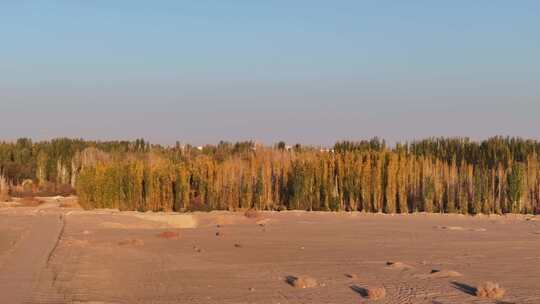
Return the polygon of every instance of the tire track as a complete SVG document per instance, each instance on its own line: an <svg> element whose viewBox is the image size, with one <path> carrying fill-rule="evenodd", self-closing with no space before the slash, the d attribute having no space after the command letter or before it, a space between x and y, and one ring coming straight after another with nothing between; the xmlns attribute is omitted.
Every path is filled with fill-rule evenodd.
<svg viewBox="0 0 540 304"><path fill-rule="evenodd" d="M50 252L47 258L47 267L51 266L50 265L50 262L61 240L64 233L66 223L65 216L66 215L60 214L61 228L56 239L54 246Z"/></svg>
<svg viewBox="0 0 540 304"><path fill-rule="evenodd" d="M0 270L0 293L2 296L2 302L11 304L26 303L33 303L34 293L37 287L41 285L42 275L47 268L49 257L52 253L55 247L56 242L60 236L63 224L63 218L56 214L41 214L33 217L33 222L26 237L20 241L17 247L5 260L5 262Z"/></svg>

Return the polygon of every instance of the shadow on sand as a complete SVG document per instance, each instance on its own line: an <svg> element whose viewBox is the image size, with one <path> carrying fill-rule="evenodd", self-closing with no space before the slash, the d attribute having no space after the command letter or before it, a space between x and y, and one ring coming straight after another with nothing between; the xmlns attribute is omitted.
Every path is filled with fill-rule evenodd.
<svg viewBox="0 0 540 304"><path fill-rule="evenodd" d="M362 296L363 298L367 298L368 296L368 290L365 288L355 285L349 287L351 288L351 289Z"/></svg>
<svg viewBox="0 0 540 304"><path fill-rule="evenodd" d="M474 296L476 295L476 288L472 286L462 283L454 281L455 282L451 282L454 288L468 294Z"/></svg>
<svg viewBox="0 0 540 304"><path fill-rule="evenodd" d="M292 286L294 286L295 281L298 280L298 277L289 275L290 276L286 276L285 281L288 284Z"/></svg>

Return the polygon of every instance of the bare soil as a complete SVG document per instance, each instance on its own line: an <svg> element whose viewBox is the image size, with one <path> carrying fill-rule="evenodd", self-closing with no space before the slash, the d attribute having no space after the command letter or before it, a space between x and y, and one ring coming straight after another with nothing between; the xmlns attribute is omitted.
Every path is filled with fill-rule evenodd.
<svg viewBox="0 0 540 304"><path fill-rule="evenodd" d="M247 217L244 213L220 212L182 214L122 212L111 210L84 211L77 208L72 198L38 198L45 202L37 206L18 208L16 203L0 203L0 303L289 303L496 303L491 299L476 296L476 287L487 281L497 282L506 292L498 303L540 303L540 221L536 218L515 215L501 216L470 216L430 214L394 215L351 213L287 212L258 212L256 217ZM307 277L318 283L309 288L295 288L289 284L290 278ZM385 288L385 298L377 301L370 300L367 293L373 287ZM171 231L179 234L172 238L155 236L171 235Z"/></svg>

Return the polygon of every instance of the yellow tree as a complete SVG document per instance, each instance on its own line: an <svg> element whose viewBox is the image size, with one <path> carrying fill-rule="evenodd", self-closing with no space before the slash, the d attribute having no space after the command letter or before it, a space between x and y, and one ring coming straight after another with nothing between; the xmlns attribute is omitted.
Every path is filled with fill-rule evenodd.
<svg viewBox="0 0 540 304"><path fill-rule="evenodd" d="M371 179L372 185L373 211L382 212L383 186L382 172L383 166L383 157L378 153L373 154L374 158L374 163L372 167L372 177Z"/></svg>
<svg viewBox="0 0 540 304"><path fill-rule="evenodd" d="M397 153L391 152L387 154L386 179L386 183L385 181L386 189L385 193L386 201L385 208L385 213L396 213L397 207L396 208L397 188L397 179L398 165L399 159Z"/></svg>
<svg viewBox="0 0 540 304"><path fill-rule="evenodd" d="M400 153L399 158L398 170L397 175L397 182L399 206L399 213L408 213L409 210L408 205L408 198L407 200L408 192L408 176L409 174L408 161L404 153Z"/></svg>

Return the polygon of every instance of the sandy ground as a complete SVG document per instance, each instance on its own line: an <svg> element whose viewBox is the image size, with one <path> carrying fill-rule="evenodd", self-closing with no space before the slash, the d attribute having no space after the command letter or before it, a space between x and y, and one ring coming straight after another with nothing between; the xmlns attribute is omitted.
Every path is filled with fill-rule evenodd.
<svg viewBox="0 0 540 304"><path fill-rule="evenodd" d="M14 204L1 204L0 212L0 303L307 303L540 303L540 218L521 216L490 216L473 217L454 215L389 215L349 213L282 212L261 213L256 218L248 218L240 213L216 212L181 215L122 212L110 210L85 211L75 208L62 208L70 198L47 198L45 203L36 207L18 207ZM498 281L506 290L505 298L497 301L474 297L474 287L485 281ZM304 289L295 288L287 283L288 277L306 275L316 280L316 286ZM386 298L378 301L365 299L365 289L382 285L386 290ZM454 271L449 273L431 274L432 269ZM388 261L401 263L388 266Z"/></svg>

